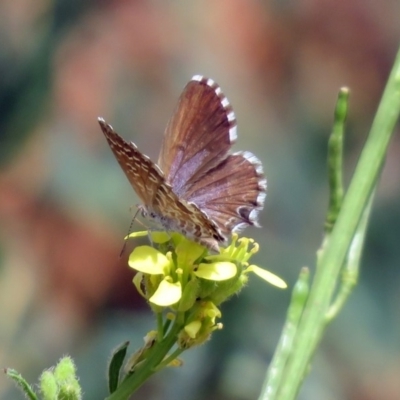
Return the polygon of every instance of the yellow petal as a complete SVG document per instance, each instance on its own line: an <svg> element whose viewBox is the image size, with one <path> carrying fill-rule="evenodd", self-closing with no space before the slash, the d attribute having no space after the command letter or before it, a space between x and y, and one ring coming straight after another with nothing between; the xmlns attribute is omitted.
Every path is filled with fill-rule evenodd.
<svg viewBox="0 0 400 400"><path fill-rule="evenodd" d="M200 245L185 238L183 238L176 247L175 251L177 255L177 261L178 265L190 266L203 254L205 250L203 246Z"/></svg>
<svg viewBox="0 0 400 400"><path fill-rule="evenodd" d="M142 285L143 273L139 272L134 276L133 281L133 282L137 290L142 297L146 297L146 296L142 289Z"/></svg>
<svg viewBox="0 0 400 400"><path fill-rule="evenodd" d="M219 318L221 317L221 313L219 309L211 302L208 302L207 306L205 310L205 314L211 319L212 319L213 323L215 323L215 318Z"/></svg>
<svg viewBox="0 0 400 400"><path fill-rule="evenodd" d="M229 279L235 276L237 272L236 265L230 262L216 262L208 264L204 263L199 264L198 268L194 272L196 276L204 279L216 281L221 281Z"/></svg>
<svg viewBox="0 0 400 400"><path fill-rule="evenodd" d="M150 246L139 246L130 254L128 263L130 267L138 271L145 273L154 275L157 274L164 274L168 271L170 264L170 260L164 255Z"/></svg>
<svg viewBox="0 0 400 400"><path fill-rule="evenodd" d="M172 305L176 303L180 300L182 294L182 290L180 282L171 283L165 278L160 284L156 291L153 295L149 300L151 302L159 306L164 307Z"/></svg>
<svg viewBox="0 0 400 400"><path fill-rule="evenodd" d="M124 238L124 240L126 240L130 238L133 238L146 236L148 235L148 231L140 231L136 232L133 232L129 234L129 235Z"/></svg>
<svg viewBox="0 0 400 400"><path fill-rule="evenodd" d="M173 360L168 364L168 367L181 367L183 364L183 360L182 360L178 358L177 358Z"/></svg>
<svg viewBox="0 0 400 400"><path fill-rule="evenodd" d="M151 240L155 243L160 244L168 242L171 238L171 237L167 232L159 231L152 231L151 233L150 231Z"/></svg>
<svg viewBox="0 0 400 400"><path fill-rule="evenodd" d="M197 335L201 327L201 322L197 320L187 324L184 328L184 329L188 336L192 339L196 338Z"/></svg>
<svg viewBox="0 0 400 400"><path fill-rule="evenodd" d="M246 272L249 271L253 272L261 278L273 285L279 288L287 288L287 285L281 278L274 274L255 265L250 265L246 270Z"/></svg>

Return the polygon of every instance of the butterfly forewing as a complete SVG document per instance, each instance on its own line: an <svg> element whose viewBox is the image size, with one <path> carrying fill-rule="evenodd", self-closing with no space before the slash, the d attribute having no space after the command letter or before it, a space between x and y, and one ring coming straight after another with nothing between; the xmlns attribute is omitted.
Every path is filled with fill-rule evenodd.
<svg viewBox="0 0 400 400"><path fill-rule="evenodd" d="M145 155L139 151L134 143L125 141L122 137L115 132L111 125L109 125L101 118L99 118L99 123L109 145L121 167L139 197L145 206L153 203L159 189L160 185L165 183L164 175L157 165L153 162Z"/></svg>

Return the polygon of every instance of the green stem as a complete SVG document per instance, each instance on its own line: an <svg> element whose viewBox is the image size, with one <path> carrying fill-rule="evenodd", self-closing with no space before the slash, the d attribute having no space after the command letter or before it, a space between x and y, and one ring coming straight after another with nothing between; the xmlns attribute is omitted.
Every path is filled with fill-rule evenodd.
<svg viewBox="0 0 400 400"><path fill-rule="evenodd" d="M350 246L345 265L342 274L342 281L337 296L326 315L326 322L328 323L332 321L340 312L358 281L360 263L361 259L363 246L373 200L375 194L372 194L365 209L359 224L359 226Z"/></svg>
<svg viewBox="0 0 400 400"><path fill-rule="evenodd" d="M164 326L163 317L161 312L157 312L156 314L157 326L157 331L158 341L161 341L164 336Z"/></svg>
<svg viewBox="0 0 400 400"><path fill-rule="evenodd" d="M157 371L158 371L167 366L172 362L178 358L178 356L186 349L178 348L177 348L158 365Z"/></svg>
<svg viewBox="0 0 400 400"><path fill-rule="evenodd" d="M280 392L277 398L287 400L294 399L307 372L313 354L325 328L325 319L340 271L364 209L377 181L394 127L398 118L400 107L400 51L396 57L394 65L375 117L370 133L351 182L330 238L322 254L304 313L298 329L296 344L290 361L288 365L286 376L290 376Z"/></svg>
<svg viewBox="0 0 400 400"><path fill-rule="evenodd" d="M302 315L309 292L309 272L308 268L303 268L301 272L298 280L293 288L291 302L288 309L286 322L279 342L275 353L267 372L267 377L264 383L259 400L268 400L273 399L278 391L280 386L284 379L285 367L293 348L294 339L297 331L298 324Z"/></svg>

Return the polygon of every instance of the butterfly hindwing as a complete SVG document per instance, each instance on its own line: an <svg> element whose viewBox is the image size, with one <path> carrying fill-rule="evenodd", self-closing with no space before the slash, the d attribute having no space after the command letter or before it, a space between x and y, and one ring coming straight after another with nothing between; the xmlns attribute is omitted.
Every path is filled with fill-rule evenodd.
<svg viewBox="0 0 400 400"><path fill-rule="evenodd" d="M188 187L207 174L207 172L219 164L227 156L232 144L236 139L236 119L233 111L228 101L217 84L212 80L196 75L185 87L166 129L158 163L160 167L164 172L167 180L179 196L183 198Z"/></svg>

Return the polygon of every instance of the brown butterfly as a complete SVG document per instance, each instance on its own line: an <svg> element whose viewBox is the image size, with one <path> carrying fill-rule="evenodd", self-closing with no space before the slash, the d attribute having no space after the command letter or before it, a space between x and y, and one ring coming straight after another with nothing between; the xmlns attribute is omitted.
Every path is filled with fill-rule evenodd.
<svg viewBox="0 0 400 400"><path fill-rule="evenodd" d="M114 154L132 186L143 203L142 210L145 215L154 220L168 231L176 231L214 251L218 251L220 243L226 243L227 237L233 232L239 232L249 225L259 226L257 220L259 211L263 208L266 195L266 181L261 163L256 156L247 151L230 154L229 150L236 139L236 119L232 107L219 86L211 79L196 75L185 87L174 112L167 126L157 165L141 152L134 143L126 141L113 130L103 119L99 117L99 124Z"/></svg>

